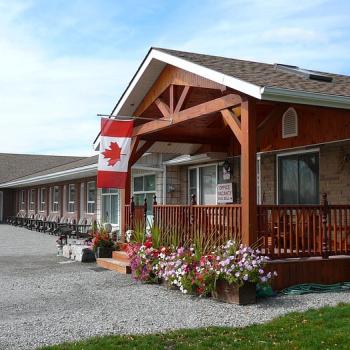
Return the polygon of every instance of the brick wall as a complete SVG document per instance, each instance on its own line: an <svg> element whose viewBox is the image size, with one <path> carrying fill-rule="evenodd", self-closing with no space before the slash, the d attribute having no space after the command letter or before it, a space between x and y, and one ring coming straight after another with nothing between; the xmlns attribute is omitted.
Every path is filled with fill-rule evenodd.
<svg viewBox="0 0 350 350"><path fill-rule="evenodd" d="M261 204L275 204L276 192L276 154L262 154L261 157Z"/></svg>
<svg viewBox="0 0 350 350"><path fill-rule="evenodd" d="M319 146L320 153L319 154L320 178L319 189L321 194L325 192L328 196L329 202L333 204L350 204L350 161L344 162L344 157L348 154L350 158L350 142L343 142L341 143L328 144ZM261 186L262 204L275 204L276 202L277 191L276 168L276 153L269 154L261 154Z"/></svg>
<svg viewBox="0 0 350 350"><path fill-rule="evenodd" d="M20 211L18 202L19 198L19 192L24 189L25 193L25 203L26 207L25 210L21 210L21 212L25 212L31 215L38 213L47 216L51 214L56 214L60 216L64 216L78 221L80 217L91 217L94 221L96 218L98 196L96 196L95 203L95 213L86 213L86 202L87 198L86 187L86 183L90 181L96 181L96 176L83 179L52 183L25 188L18 189L13 195L16 200L16 212ZM68 195L67 190L69 184L75 184L76 188L76 195L75 208L74 212L67 212L67 203ZM54 213L52 210L52 195L51 190L54 186L58 186L60 190L59 211ZM47 192L45 210L43 211L39 211L39 197L38 195L40 188L46 188ZM35 189L35 210L29 210L29 194L31 189Z"/></svg>
<svg viewBox="0 0 350 350"><path fill-rule="evenodd" d="M327 193L329 202L332 204L350 204L350 160L345 162L344 161L344 157L348 154L350 159L350 142L345 142L347 143L325 145L320 147L320 193Z"/></svg>

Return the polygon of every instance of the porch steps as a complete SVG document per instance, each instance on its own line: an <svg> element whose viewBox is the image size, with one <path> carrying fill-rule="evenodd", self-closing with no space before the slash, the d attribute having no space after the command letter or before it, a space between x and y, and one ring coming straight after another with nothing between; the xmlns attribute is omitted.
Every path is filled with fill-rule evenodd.
<svg viewBox="0 0 350 350"><path fill-rule="evenodd" d="M97 264L98 265L106 269L118 272L124 274L130 274L131 272L131 268L129 262L126 262L119 260L111 258L100 258L96 260Z"/></svg>
<svg viewBox="0 0 350 350"><path fill-rule="evenodd" d="M124 262L129 264L130 262L128 255L123 251L113 251L112 255L112 259L118 260L119 261Z"/></svg>

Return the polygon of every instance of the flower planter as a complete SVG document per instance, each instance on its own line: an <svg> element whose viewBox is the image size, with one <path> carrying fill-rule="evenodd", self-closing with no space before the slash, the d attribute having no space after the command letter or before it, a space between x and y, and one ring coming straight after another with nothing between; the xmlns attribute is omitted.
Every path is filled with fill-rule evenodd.
<svg viewBox="0 0 350 350"><path fill-rule="evenodd" d="M96 259L101 258L112 258L112 253L114 250L114 248L110 247L97 247L95 254L96 258Z"/></svg>
<svg viewBox="0 0 350 350"><path fill-rule="evenodd" d="M213 298L223 302L240 305L255 304L256 302L256 284L248 282L242 286L238 286L233 284L230 285L226 280L218 280L216 283L216 289L212 293Z"/></svg>

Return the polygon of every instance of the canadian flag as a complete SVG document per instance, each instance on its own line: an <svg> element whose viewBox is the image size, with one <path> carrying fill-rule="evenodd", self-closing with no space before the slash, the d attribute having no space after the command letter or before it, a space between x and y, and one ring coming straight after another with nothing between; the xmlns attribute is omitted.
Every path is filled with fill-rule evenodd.
<svg viewBox="0 0 350 350"><path fill-rule="evenodd" d="M131 140L133 129L133 121L124 121L102 118L101 123L100 151L98 163L97 188L117 188L121 189L125 188L127 176L130 154Z"/></svg>

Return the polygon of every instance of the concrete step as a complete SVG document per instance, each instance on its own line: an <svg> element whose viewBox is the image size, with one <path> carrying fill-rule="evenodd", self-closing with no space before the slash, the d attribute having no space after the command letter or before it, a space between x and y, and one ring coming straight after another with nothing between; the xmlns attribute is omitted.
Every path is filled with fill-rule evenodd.
<svg viewBox="0 0 350 350"><path fill-rule="evenodd" d="M122 251L113 251L112 256L112 258L118 261L124 262L125 263L130 264L130 260L126 252Z"/></svg>
<svg viewBox="0 0 350 350"><path fill-rule="evenodd" d="M131 269L129 263L125 263L125 262L109 258L100 258L96 260L97 264L98 265L106 269L114 271L125 274L129 274L131 273Z"/></svg>

